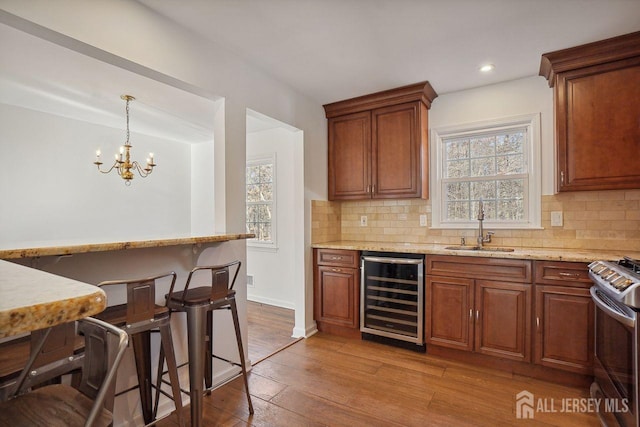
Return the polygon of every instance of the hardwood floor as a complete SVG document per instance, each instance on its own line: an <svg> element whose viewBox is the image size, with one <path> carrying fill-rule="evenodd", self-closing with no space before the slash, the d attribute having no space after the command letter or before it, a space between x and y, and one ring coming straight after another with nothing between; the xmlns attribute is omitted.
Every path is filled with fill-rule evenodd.
<svg viewBox="0 0 640 427"><path fill-rule="evenodd" d="M568 387L490 369L465 364L367 341L355 340L320 333L296 343L256 365L248 375L255 413L250 417L240 378L214 391L204 399L204 417L206 425L235 426L510 426L517 425L548 426L600 426L594 413L574 413L560 412L563 399L588 397L588 390ZM533 421L516 419L516 394L526 389L538 399L545 400L547 409L554 408L557 412L535 412ZM174 415L157 424L162 427L174 427Z"/></svg>
<svg viewBox="0 0 640 427"><path fill-rule="evenodd" d="M249 358L254 366L255 365L288 344L297 340L291 337L294 325L294 310L248 301L247 306L248 328L248 350Z"/></svg>

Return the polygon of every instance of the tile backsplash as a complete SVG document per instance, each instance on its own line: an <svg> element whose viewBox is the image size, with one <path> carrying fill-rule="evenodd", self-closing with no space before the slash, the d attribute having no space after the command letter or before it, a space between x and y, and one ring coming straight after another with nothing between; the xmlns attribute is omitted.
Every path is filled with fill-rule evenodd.
<svg viewBox="0 0 640 427"><path fill-rule="evenodd" d="M518 247L589 249L640 251L640 190L620 190L616 191L597 191L562 193L554 195L542 196L542 229L532 230L496 230L491 245ZM431 201L412 199L408 200L380 200L335 202L314 200L312 204L312 244L338 240L355 241L458 244L462 236L471 244L474 240L478 230L464 229L431 229ZM551 211L563 212L563 226L551 226ZM427 215L427 226L420 226L420 215ZM361 216L367 216L367 226L360 226Z"/></svg>

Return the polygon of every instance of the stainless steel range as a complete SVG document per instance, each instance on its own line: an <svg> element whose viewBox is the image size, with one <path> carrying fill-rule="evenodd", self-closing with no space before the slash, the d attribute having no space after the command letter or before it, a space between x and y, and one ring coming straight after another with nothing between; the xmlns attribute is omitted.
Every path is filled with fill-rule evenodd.
<svg viewBox="0 0 640 427"><path fill-rule="evenodd" d="M598 403L598 415L603 425L640 426L640 389L638 377L640 371L639 358L640 332L640 260L625 257L617 262L607 261L595 261L589 265L589 276L595 285L590 290L595 306L595 352L594 381L591 387L591 395Z"/></svg>

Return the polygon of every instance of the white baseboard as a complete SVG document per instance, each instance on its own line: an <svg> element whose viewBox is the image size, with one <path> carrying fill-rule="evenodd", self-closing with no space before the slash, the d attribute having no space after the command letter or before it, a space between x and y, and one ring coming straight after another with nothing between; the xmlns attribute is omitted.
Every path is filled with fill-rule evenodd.
<svg viewBox="0 0 640 427"><path fill-rule="evenodd" d="M269 305L288 309L295 310L295 305L289 302L271 298L252 295L247 295L247 300L254 302L265 304Z"/></svg>

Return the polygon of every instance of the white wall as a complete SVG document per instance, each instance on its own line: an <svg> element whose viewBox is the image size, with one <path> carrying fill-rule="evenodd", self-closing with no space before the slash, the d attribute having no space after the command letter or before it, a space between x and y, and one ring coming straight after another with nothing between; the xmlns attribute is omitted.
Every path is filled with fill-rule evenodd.
<svg viewBox="0 0 640 427"><path fill-rule="evenodd" d="M537 113L541 113L541 159L542 195L554 194L554 157L553 90L549 88L546 80L542 77L529 77L521 79L493 85L442 95L435 99L429 112L429 127L434 128L463 124L493 119Z"/></svg>
<svg viewBox="0 0 640 427"><path fill-rule="evenodd" d="M88 2L80 0L57 0L54 7L49 0L0 0L0 6L4 11L17 16L0 16L4 21L36 33L43 33L57 42L99 57L107 56L124 68L135 63L137 72L151 74L158 79L170 78L207 93L224 97L224 123L225 207L226 229L218 231L237 232L244 230L244 193L245 137L246 108L253 109L302 130L304 134L304 242L305 286L296 294L297 306L305 308L296 312L296 328L312 333L314 326L313 318L312 265L310 246L310 216L312 199L327 199L327 129L322 106L314 102L242 60L221 46L198 37L189 31L154 13L139 3L130 1L95 0ZM216 161L222 161L216 144ZM216 197L221 193L216 188ZM52 30L60 34L50 34Z"/></svg>
<svg viewBox="0 0 640 427"><path fill-rule="evenodd" d="M135 177L130 187L114 172L107 175L98 173L94 162L96 149L102 148L104 166L109 167L124 140L124 129L117 129L0 103L0 157L4 161L0 172L0 192L2 199L0 206L0 247L7 248L54 245L65 243L85 243L190 235L191 176L182 172L190 166L190 145L134 133L131 136L133 158L145 162L148 152L156 152L157 170L147 179Z"/></svg>
<svg viewBox="0 0 640 427"><path fill-rule="evenodd" d="M294 151L297 141L293 132L280 128L247 133L247 159L276 154L276 187L276 212L277 248L258 248L248 245L247 252L247 274L254 276L254 286L247 289L248 299L254 301L291 309L295 309L296 283L294 275L295 237L295 215L300 213L294 210L295 180L295 162Z"/></svg>

